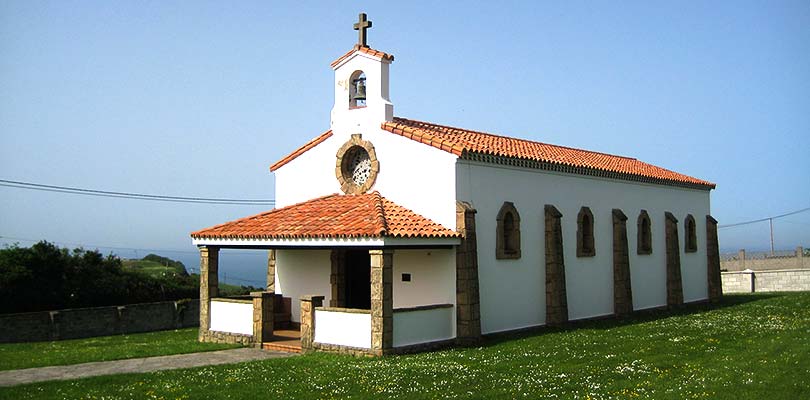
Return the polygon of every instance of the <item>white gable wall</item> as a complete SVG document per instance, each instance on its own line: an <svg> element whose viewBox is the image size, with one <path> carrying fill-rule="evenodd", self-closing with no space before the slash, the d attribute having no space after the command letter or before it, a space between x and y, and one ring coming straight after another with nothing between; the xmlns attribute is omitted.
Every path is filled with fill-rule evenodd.
<svg viewBox="0 0 810 400"><path fill-rule="evenodd" d="M335 167L337 151L355 133L361 133L364 140L370 141L374 148L381 167L374 186L370 190L378 190L385 197L392 201L451 229L455 229L455 155L431 147L383 130L378 126L374 129L363 131L336 132L333 136L276 170L276 207L282 207L322 196L341 192L335 173Z"/></svg>
<svg viewBox="0 0 810 400"><path fill-rule="evenodd" d="M334 171L336 154L343 142L333 136L274 171L275 177L275 194L276 208L280 208L319 197L340 192L340 186L336 179Z"/></svg>
<svg viewBox="0 0 810 400"><path fill-rule="evenodd" d="M685 302L707 299L707 273L705 215L709 214L709 192L705 191L620 181L535 170L500 166L459 160L457 190L459 199L470 202L477 211L476 220L478 243L481 320L483 334L545 324L544 204L552 204L563 214L562 225L569 320L613 314L612 227L612 208L620 208L628 218L627 228L634 310L666 305L664 211L671 211L678 220L681 265ZM522 257L517 260L495 260L496 217L504 201L513 201L520 215ZM595 257L576 257L576 220L581 206L589 206L594 215ZM636 221L641 209L647 209L652 222L653 250L652 255L636 255ZM695 217L698 248L697 253L684 253L683 221L689 212Z"/></svg>

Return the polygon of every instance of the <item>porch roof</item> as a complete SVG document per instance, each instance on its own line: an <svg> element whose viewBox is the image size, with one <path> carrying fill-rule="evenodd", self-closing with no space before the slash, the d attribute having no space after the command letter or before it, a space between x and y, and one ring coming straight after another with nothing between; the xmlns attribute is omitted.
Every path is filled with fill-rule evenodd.
<svg viewBox="0 0 810 400"><path fill-rule="evenodd" d="M260 246L264 245L311 246L360 245L413 245L436 244L445 245L458 243L458 233L387 199L375 191L371 193L352 195L333 194L196 231L191 233L194 244L204 245Z"/></svg>

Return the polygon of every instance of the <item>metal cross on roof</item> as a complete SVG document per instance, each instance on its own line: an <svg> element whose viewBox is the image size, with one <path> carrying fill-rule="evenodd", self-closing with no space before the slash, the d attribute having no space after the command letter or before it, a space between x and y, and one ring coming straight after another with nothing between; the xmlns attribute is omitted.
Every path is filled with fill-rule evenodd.
<svg viewBox="0 0 810 400"><path fill-rule="evenodd" d="M366 13L359 13L359 22L353 25L354 30L358 30L359 32L358 45L363 47L367 47L367 34L366 30L372 26L372 21L368 21Z"/></svg>

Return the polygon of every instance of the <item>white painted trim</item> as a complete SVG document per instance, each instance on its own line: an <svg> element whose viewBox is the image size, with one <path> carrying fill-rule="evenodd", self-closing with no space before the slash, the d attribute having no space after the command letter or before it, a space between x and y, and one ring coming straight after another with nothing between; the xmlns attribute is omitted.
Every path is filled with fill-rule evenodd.
<svg viewBox="0 0 810 400"><path fill-rule="evenodd" d="M454 246L460 243L460 238L392 238L388 237L376 238L362 237L358 238L306 238L298 239L290 238L268 239L228 239L206 238L192 238L192 243L197 246L244 247L340 247L362 246L367 247L386 247L390 246L413 247L438 246Z"/></svg>

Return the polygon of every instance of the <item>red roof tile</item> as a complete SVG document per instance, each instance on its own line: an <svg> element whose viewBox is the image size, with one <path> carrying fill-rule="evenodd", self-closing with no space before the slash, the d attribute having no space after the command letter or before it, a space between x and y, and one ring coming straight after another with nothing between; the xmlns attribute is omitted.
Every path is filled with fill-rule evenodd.
<svg viewBox="0 0 810 400"><path fill-rule="evenodd" d="M281 239L386 237L403 238L452 238L459 237L457 233L385 198L376 192L357 195L330 195L207 228L191 233L192 238L227 239Z"/></svg>
<svg viewBox="0 0 810 400"><path fill-rule="evenodd" d="M316 146L328 138L332 136L333 132L329 130L315 138L311 140L296 150L275 163L270 166L270 171L274 171L284 165L288 163L310 149Z"/></svg>
<svg viewBox="0 0 810 400"><path fill-rule="evenodd" d="M665 169L631 158L553 145L430 123L394 117L393 121L382 123L382 129L431 146L459 156L466 152L534 161L571 167L581 168L592 171L601 171L650 179L655 181L674 182L713 188L715 184Z"/></svg>
<svg viewBox="0 0 810 400"><path fill-rule="evenodd" d="M394 56L381 51L376 50L366 46L355 45L352 49L331 63L331 67L334 68L344 60L353 54L357 51L379 58L383 60L392 61L394 60Z"/></svg>

